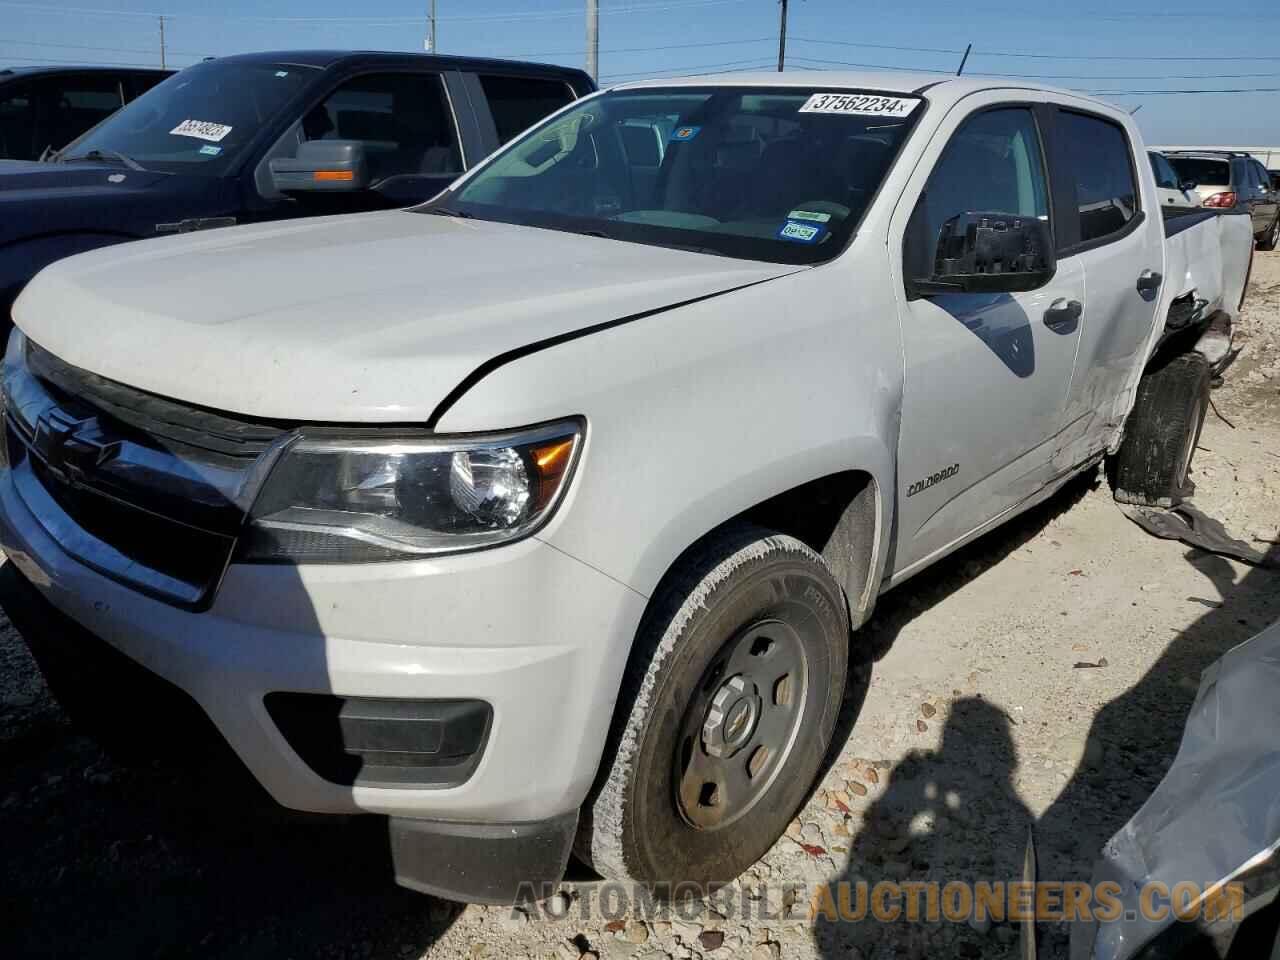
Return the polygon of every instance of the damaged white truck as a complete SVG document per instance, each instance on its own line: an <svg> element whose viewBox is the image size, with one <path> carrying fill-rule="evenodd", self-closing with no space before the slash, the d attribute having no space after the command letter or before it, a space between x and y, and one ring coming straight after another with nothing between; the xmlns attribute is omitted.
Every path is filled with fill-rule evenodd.
<svg viewBox="0 0 1280 960"><path fill-rule="evenodd" d="M574 104L514 141L432 202L410 210L228 229L98 250L40 272L17 301L3 374L6 445L0 492L5 604L70 713L122 754L194 757L210 729L280 804L303 811L386 815L399 882L461 900L506 901L526 882L558 881L573 850L603 875L652 882L727 882L764 854L807 798L827 756L860 626L880 594L1104 462L1125 498L1160 504L1184 495L1211 379L1241 304L1253 248L1249 218L1203 210L1162 212L1140 133L1129 115L1095 99L1018 82L891 73L749 74L625 85Z"/></svg>

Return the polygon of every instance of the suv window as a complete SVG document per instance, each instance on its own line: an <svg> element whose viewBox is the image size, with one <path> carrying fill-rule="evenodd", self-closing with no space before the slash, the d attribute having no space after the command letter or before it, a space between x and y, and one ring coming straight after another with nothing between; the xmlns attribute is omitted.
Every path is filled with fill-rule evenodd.
<svg viewBox="0 0 1280 960"><path fill-rule="evenodd" d="M1049 208L1043 154L1035 121L1030 109L1018 107L988 110L968 118L952 137L931 175L922 198L930 256L936 247L940 230L947 221L959 215L980 212L1002 213L1049 219Z"/></svg>
<svg viewBox="0 0 1280 960"><path fill-rule="evenodd" d="M1180 189L1178 176L1169 162L1163 155L1156 153L1150 153L1150 158L1156 181L1159 187L1163 189Z"/></svg>
<svg viewBox="0 0 1280 960"><path fill-rule="evenodd" d="M1137 215L1139 208L1137 185L1131 160L1132 155L1127 136L1119 125L1099 117L1062 110L1059 114L1059 123L1070 169L1074 176L1077 207L1080 219L1080 243L1087 243L1105 238L1121 231Z"/></svg>
<svg viewBox="0 0 1280 960"><path fill-rule="evenodd" d="M120 79L114 76L60 76L37 84L37 95L43 102L43 118L41 136L49 147L61 148L120 108L123 104Z"/></svg>
<svg viewBox="0 0 1280 960"><path fill-rule="evenodd" d="M1270 190L1270 178L1265 169L1261 164L1256 161L1251 161L1251 166L1254 175L1253 179L1256 186L1265 191Z"/></svg>
<svg viewBox="0 0 1280 960"><path fill-rule="evenodd" d="M35 99L28 84L12 84L0 89L0 158L30 160L35 158L36 152L34 147L35 131Z"/></svg>
<svg viewBox="0 0 1280 960"><path fill-rule="evenodd" d="M1198 185L1228 187L1231 182L1229 163L1223 159L1192 157L1176 157L1170 157L1170 162L1183 180L1193 181Z"/></svg>
<svg viewBox="0 0 1280 960"><path fill-rule="evenodd" d="M528 128L575 99L575 94L568 84L559 80L480 74L479 79L490 108L500 142L504 144Z"/></svg>
<svg viewBox="0 0 1280 960"><path fill-rule="evenodd" d="M433 74L377 74L357 77L342 85L303 118L302 127L305 140L358 140L364 144L371 180L378 181L396 175L429 175L461 173L462 166L458 143L440 76Z"/></svg>

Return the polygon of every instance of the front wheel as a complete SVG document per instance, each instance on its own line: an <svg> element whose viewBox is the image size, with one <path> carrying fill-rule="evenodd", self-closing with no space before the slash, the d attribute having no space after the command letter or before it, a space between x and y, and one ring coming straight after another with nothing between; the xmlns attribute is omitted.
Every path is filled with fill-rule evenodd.
<svg viewBox="0 0 1280 960"><path fill-rule="evenodd" d="M652 883L690 882L707 885L730 881L767 852L809 796L830 744L845 687L850 627L845 596L820 557L797 539L742 525L709 539L664 580L641 627L620 700L617 720L598 782L584 809L577 844L578 855L606 877Z"/></svg>

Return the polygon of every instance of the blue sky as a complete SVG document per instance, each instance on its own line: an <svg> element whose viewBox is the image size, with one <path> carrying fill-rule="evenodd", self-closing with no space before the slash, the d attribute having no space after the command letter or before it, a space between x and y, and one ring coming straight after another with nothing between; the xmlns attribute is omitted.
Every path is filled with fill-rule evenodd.
<svg viewBox="0 0 1280 960"><path fill-rule="evenodd" d="M965 72L1045 75L1051 83L1094 91L1271 88L1273 92L1166 95L1146 93L1108 97L1131 108L1141 105L1137 118L1150 142L1280 145L1280 72L1280 6L1272 0L1239 0L1231 5L1175 0L1086 0L1078 9L1064 3L1039 5L1011 0L916 0L914 4L859 3L848 0L791 0L788 67L841 69L837 62L953 71L967 42L975 47ZM255 50L313 47L422 50L428 0L384 0L354 5L331 0L223 0L215 5L203 0L0 0L0 66L62 61L158 64L158 14L165 14L170 65L186 65L201 57ZM601 0L601 77L607 80L776 64L777 0ZM583 0L436 0L441 52L519 57L582 65L585 46Z"/></svg>

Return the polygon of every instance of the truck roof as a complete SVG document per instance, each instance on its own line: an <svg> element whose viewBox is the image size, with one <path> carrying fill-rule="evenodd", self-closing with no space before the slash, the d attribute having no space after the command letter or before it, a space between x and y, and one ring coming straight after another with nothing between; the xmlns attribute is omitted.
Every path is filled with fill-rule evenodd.
<svg viewBox="0 0 1280 960"><path fill-rule="evenodd" d="M156 67L136 67L113 64L102 65L85 64L81 65L50 65L7 67L0 67L0 82L13 78L57 74L76 74L90 72L112 73L116 72L133 74L150 73L165 75L173 73L172 69Z"/></svg>
<svg viewBox="0 0 1280 960"><path fill-rule="evenodd" d="M455 56L405 52L319 49L272 51L238 54L216 58L221 62L278 63L315 67L323 69L339 65L398 64L412 63L433 65L445 69L461 69L526 70L587 78L587 74L581 69L545 63L478 57Z"/></svg>
<svg viewBox="0 0 1280 960"><path fill-rule="evenodd" d="M932 99L954 102L970 94L993 89L1035 90L1087 101L1117 113L1126 114L1115 105L1080 92L1007 77L991 77L978 74L957 77L938 73L888 70L866 71L828 71L791 70L781 73L774 71L736 72L677 78L634 81L613 85L613 89L678 86L736 86L815 87L880 91L902 94L922 94L927 91Z"/></svg>

